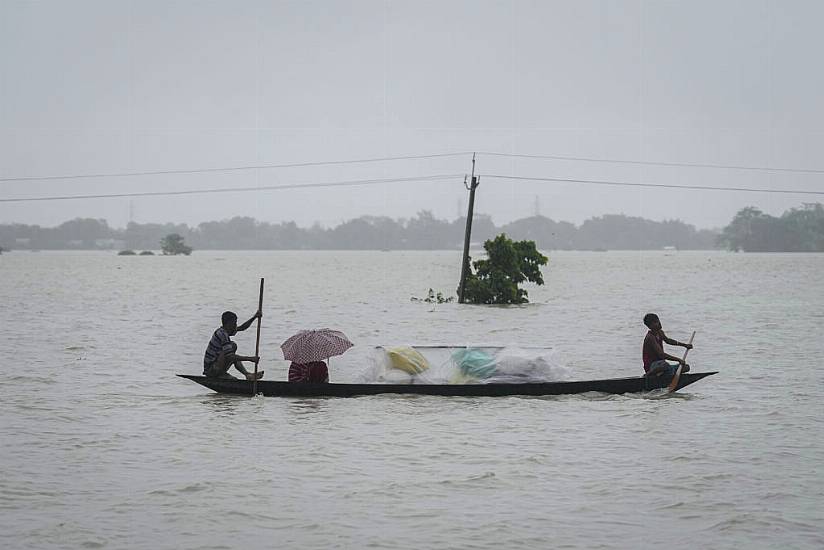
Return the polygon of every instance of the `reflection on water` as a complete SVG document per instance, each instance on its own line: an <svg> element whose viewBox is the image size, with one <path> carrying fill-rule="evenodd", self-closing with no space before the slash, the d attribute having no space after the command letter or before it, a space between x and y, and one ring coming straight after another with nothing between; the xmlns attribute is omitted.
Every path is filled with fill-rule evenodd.
<svg viewBox="0 0 824 550"><path fill-rule="evenodd" d="M238 408L246 408L250 397L220 394L212 394L198 401L207 407L206 408L210 410L212 414L219 416L232 417L239 413Z"/></svg>
<svg viewBox="0 0 824 550"><path fill-rule="evenodd" d="M310 415L327 412L328 408L325 403L329 398L315 398L311 399L295 398L289 398L287 404L287 410L291 413L298 415Z"/></svg>

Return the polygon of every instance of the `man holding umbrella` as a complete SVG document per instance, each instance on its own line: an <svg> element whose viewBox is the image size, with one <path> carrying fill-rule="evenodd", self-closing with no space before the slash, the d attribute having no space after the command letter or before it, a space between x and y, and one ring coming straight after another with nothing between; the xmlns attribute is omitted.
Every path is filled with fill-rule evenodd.
<svg viewBox="0 0 824 550"><path fill-rule="evenodd" d="M292 361L289 369L288 378L289 382L304 383L327 383L329 379L328 369L324 359L343 354L347 350L353 345L342 332L329 329L319 329L317 330L303 330L286 340L281 346L285 359Z"/></svg>

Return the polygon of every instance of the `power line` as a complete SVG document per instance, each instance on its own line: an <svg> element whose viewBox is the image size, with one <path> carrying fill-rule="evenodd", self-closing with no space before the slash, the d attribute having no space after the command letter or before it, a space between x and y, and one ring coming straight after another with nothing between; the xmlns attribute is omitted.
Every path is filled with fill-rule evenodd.
<svg viewBox="0 0 824 550"><path fill-rule="evenodd" d="M326 188L375 185L388 183L423 182L462 178L465 174L436 174L403 178L386 178L298 184L290 184L267 186L200 189L190 190L123 193L11 198L0 199L0 203L27 202L111 198L124 198L162 196L172 196L240 192L272 191L294 189ZM693 185L663 184L634 182L544 177L536 177L494 174L483 174L483 178L504 179L522 181L572 183L613 186L718 191L754 192L778 194L791 194L824 195L824 191L791 190L733 187L717 187Z"/></svg>
<svg viewBox="0 0 824 550"><path fill-rule="evenodd" d="M0 178L0 183L103 178L211 173L257 170L339 165L439 158L465 156L473 153L467 151L422 155L417 155L309 162L277 164L249 165L211 168L101 173L43 176L9 177ZM824 174L824 169L806 169L779 167L774 168L766 167L735 165L692 163L664 162L553 155L532 155L486 151L476 153L480 155L503 157L602 163L674 167L686 167L754 171L777 173Z"/></svg>
<svg viewBox="0 0 824 550"><path fill-rule="evenodd" d="M483 178L488 178L544 182L577 183L599 185L656 188L662 188L696 190L753 192L783 194L793 194L824 195L824 191L792 190L764 189L732 187L716 187L693 185L661 184L597 180L574 179L568 178L546 178L507 175L487 174L483 174Z"/></svg>
<svg viewBox="0 0 824 550"><path fill-rule="evenodd" d="M162 175L207 173L286 168L366 163L451 157L468 155L472 152L453 152L436 154L389 157L327 161L279 164L253 165L217 168L169 170L133 172L82 174L20 177L10 177L0 178L0 182L14 182L37 181L81 179Z"/></svg>
<svg viewBox="0 0 824 550"><path fill-rule="evenodd" d="M664 162L650 161L639 161L633 160L567 156L518 154L495 152L478 152L477 155L537 159L574 161L604 163L674 167L683 167L704 168L738 170L771 172L794 173L824 174L824 169L806 169L779 167L774 168L766 167L735 165L692 163Z"/></svg>
<svg viewBox="0 0 824 550"><path fill-rule="evenodd" d="M89 199L134 197L169 196L238 192L273 191L279 190L358 186L419 181L435 181L449 179L462 179L465 174L436 174L432 175L401 178L370 179L301 184L290 184L254 187L220 188L174 191L141 192L129 193L80 195L13 198L0 199L2 203L15 202L26 202Z"/></svg>

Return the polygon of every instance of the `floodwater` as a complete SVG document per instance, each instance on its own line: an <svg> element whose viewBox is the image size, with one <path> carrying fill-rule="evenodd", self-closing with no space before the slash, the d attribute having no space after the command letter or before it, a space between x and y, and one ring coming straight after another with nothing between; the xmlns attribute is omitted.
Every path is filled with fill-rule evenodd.
<svg viewBox="0 0 824 550"><path fill-rule="evenodd" d="M550 252L544 287L528 287L532 304L516 307L480 307L412 302L430 289L453 294L459 271L459 252L196 252L190 257L119 257L109 252L17 252L0 256L0 312L7 356L0 384L0 543L3 548L417 548L821 548L824 544L824 430L821 425L824 408L824 255L684 252ZM639 375L643 313L658 311L668 335L682 341L698 331L689 361L694 371L721 371L671 397L586 395L539 398L464 398L380 396L345 399L248 398L217 395L173 374L200 373L205 345L223 310L234 309L244 321L257 307L259 277L266 278L261 354L268 379L285 379L287 364L280 359L278 344L299 328L328 327L343 330L360 348L393 344L510 344L553 347L576 379ZM331 362L332 381L354 381L362 367L344 358ZM254 328L236 336L242 353L254 352Z"/></svg>

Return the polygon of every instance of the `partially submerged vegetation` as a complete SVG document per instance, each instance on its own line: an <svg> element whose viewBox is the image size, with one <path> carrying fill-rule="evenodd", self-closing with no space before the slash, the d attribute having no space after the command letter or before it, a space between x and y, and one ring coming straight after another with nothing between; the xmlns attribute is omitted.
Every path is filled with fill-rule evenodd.
<svg viewBox="0 0 824 550"><path fill-rule="evenodd" d="M422 298L414 297L411 298L411 301L416 302L421 302L433 304L437 304L450 303L455 300L455 296L447 296L445 297L441 291L436 292L430 287L426 297Z"/></svg>
<svg viewBox="0 0 824 550"><path fill-rule="evenodd" d="M154 252L147 250L142 251L138 254L133 250L129 249L125 249L118 252L118 256L132 256L136 255L143 256L155 256Z"/></svg>
<svg viewBox="0 0 824 550"><path fill-rule="evenodd" d="M184 243L184 238L177 233L173 233L168 235L161 240L161 248L163 255L190 255L192 251L192 248Z"/></svg>
<svg viewBox="0 0 824 550"><path fill-rule="evenodd" d="M534 241L512 241L504 233L491 240L487 240L484 244L488 259L471 262L476 271L467 274L464 295L465 302L477 304L522 304L528 302L528 292L517 285L526 282L530 282L540 285L544 284L540 267L547 264L548 258L538 251Z"/></svg>

